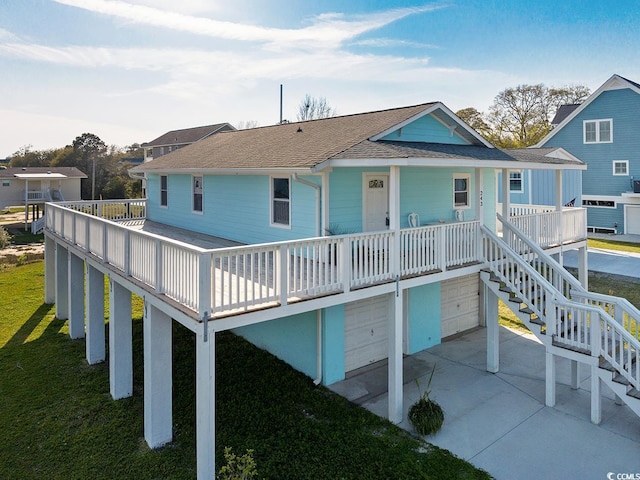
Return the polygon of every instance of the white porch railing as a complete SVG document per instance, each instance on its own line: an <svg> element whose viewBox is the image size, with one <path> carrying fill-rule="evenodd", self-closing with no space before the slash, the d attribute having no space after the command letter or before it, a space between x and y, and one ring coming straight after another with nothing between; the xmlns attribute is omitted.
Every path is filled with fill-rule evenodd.
<svg viewBox="0 0 640 480"><path fill-rule="evenodd" d="M105 218L117 220L135 218L144 215L144 201L132 201L47 204L46 227L49 232L63 238L104 263L149 286L159 295L165 295L197 313L200 318L207 316L224 316L362 288L406 277L442 271L481 261L478 222L464 222L401 230L398 241L400 252L396 252L396 233L388 231L305 239L293 241L215 249L204 249L147 232L133 229Z"/></svg>
<svg viewBox="0 0 640 480"><path fill-rule="evenodd" d="M34 190L24 191L23 189L23 200L27 202L34 202L38 203L40 202L51 201L51 196L49 190Z"/></svg>
<svg viewBox="0 0 640 480"><path fill-rule="evenodd" d="M565 207L560 211L556 211L554 206L518 205L510 208L509 222L514 225L542 248L547 248L587 239L586 209L578 207ZM504 227L499 225L501 232Z"/></svg>

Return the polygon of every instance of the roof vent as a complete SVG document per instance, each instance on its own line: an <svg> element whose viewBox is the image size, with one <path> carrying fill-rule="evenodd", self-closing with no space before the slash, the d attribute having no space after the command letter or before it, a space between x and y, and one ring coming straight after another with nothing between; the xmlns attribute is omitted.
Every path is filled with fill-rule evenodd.
<svg viewBox="0 0 640 480"><path fill-rule="evenodd" d="M51 174L52 173L49 169L49 171L47 171L47 174Z"/></svg>
<svg viewBox="0 0 640 480"><path fill-rule="evenodd" d="M22 167L22 171L26 171L26 167Z"/></svg>
<svg viewBox="0 0 640 480"><path fill-rule="evenodd" d="M298 133L302 133L303 131L301 127L298 127L298 128L296 132Z"/></svg>

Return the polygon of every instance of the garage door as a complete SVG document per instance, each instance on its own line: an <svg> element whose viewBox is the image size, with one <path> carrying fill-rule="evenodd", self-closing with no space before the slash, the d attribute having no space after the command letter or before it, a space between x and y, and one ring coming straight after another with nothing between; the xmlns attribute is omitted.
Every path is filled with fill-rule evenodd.
<svg viewBox="0 0 640 480"><path fill-rule="evenodd" d="M625 205L626 229L625 233L630 234L640 234L640 206Z"/></svg>
<svg viewBox="0 0 640 480"><path fill-rule="evenodd" d="M345 371L350 371L386 358L388 350L388 320L391 313L391 295L389 294L346 304L345 309Z"/></svg>
<svg viewBox="0 0 640 480"><path fill-rule="evenodd" d="M454 279L443 281L441 288L441 334L443 338L469 329L479 325L479 279L478 275L471 275Z"/></svg>

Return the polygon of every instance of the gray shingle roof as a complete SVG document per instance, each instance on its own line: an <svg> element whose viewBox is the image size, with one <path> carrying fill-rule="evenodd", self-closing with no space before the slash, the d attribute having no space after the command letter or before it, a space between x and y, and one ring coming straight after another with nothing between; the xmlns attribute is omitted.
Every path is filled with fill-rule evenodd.
<svg viewBox="0 0 640 480"><path fill-rule="evenodd" d="M170 131L151 141L140 145L143 147L178 145L190 144L201 140L217 132L232 130L236 130L233 126L227 123L221 123L217 124Z"/></svg>
<svg viewBox="0 0 640 480"><path fill-rule="evenodd" d="M557 125L559 124L576 109L581 105L579 104L566 104L560 106L557 111L551 122L551 125Z"/></svg>
<svg viewBox="0 0 640 480"><path fill-rule="evenodd" d="M5 169L0 169L0 178L14 178L16 174L45 174L49 173L56 174L62 174L69 178L87 178L87 175L75 167L12 167Z"/></svg>

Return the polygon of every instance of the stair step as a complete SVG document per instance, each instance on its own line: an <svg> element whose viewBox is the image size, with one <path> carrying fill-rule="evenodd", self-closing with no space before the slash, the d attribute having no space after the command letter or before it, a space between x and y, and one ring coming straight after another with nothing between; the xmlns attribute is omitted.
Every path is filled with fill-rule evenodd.
<svg viewBox="0 0 640 480"><path fill-rule="evenodd" d="M521 307L519 311L522 313L531 315L534 314L534 311L530 308L527 306L525 307Z"/></svg>
<svg viewBox="0 0 640 480"><path fill-rule="evenodd" d="M540 317L536 317L538 316L535 317L530 319L530 322L537 325L541 326L545 326L546 325L545 322L540 319Z"/></svg>
<svg viewBox="0 0 640 480"><path fill-rule="evenodd" d="M601 368L608 371L615 372L616 372L616 369L612 366L610 362L609 362L601 356L599 360L599 368Z"/></svg>
<svg viewBox="0 0 640 480"><path fill-rule="evenodd" d="M634 388L631 388L627 393L627 395L637 399L640 399L640 391Z"/></svg>
<svg viewBox="0 0 640 480"><path fill-rule="evenodd" d="M524 303L524 300L517 296L512 296L514 297L510 297L509 300L511 302L520 304Z"/></svg>
<svg viewBox="0 0 640 480"><path fill-rule="evenodd" d="M622 375L618 373L613 376L613 381L620 384L627 386L630 385L630 382Z"/></svg>
<svg viewBox="0 0 640 480"><path fill-rule="evenodd" d="M589 355L592 353L588 350L583 348L570 346L560 342L557 342L554 338L552 341L552 345L556 347L562 348L568 350L578 353L585 354L585 355Z"/></svg>
<svg viewBox="0 0 640 480"><path fill-rule="evenodd" d="M512 294L514 293L512 289L506 286L501 286L499 289L499 291L510 294Z"/></svg>

